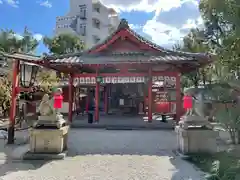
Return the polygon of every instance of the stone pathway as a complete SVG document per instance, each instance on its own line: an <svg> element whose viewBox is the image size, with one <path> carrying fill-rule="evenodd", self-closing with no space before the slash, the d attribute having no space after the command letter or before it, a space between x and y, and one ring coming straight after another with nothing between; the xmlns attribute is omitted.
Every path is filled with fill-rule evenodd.
<svg viewBox="0 0 240 180"><path fill-rule="evenodd" d="M32 161L25 162L0 160L0 179L5 180L56 180L121 180L200 180L204 179L202 172L198 171L190 164L184 161L174 154L172 150L176 148L176 143L174 131L113 131L84 129L80 130L75 129L71 131L69 138L69 156L64 160L47 162L41 161Z"/></svg>

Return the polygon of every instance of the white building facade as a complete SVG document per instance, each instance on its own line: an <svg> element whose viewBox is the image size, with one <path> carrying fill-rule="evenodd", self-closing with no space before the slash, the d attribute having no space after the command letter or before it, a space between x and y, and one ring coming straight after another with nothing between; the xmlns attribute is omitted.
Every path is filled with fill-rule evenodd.
<svg viewBox="0 0 240 180"><path fill-rule="evenodd" d="M108 8L102 4L99 0L70 0L70 11L64 16L60 16L56 18L55 34L58 35L62 33L74 33L78 35L85 42L86 48L90 48L96 44L100 41L105 39L110 33L116 29L120 21L118 16L116 12L112 8Z"/></svg>

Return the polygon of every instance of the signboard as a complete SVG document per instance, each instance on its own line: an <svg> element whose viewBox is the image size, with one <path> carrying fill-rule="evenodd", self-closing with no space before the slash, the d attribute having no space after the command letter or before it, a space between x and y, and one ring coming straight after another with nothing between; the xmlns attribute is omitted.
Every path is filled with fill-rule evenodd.
<svg viewBox="0 0 240 180"><path fill-rule="evenodd" d="M130 83L142 83L146 82L146 81L145 77L141 76L137 76L135 77L101 77L101 83L106 84L113 84ZM168 84L172 84L174 87L176 84L176 77L164 76L153 76L152 79L153 82L159 81L163 81L167 83ZM74 84L95 84L96 82L96 77L78 77L74 79Z"/></svg>
<svg viewBox="0 0 240 180"><path fill-rule="evenodd" d="M170 108L169 96L167 91L162 89L161 87L153 87L152 91L153 101L152 100L153 106L152 105L153 109L153 112L157 113L161 113L165 114L166 113L170 113L171 109Z"/></svg>

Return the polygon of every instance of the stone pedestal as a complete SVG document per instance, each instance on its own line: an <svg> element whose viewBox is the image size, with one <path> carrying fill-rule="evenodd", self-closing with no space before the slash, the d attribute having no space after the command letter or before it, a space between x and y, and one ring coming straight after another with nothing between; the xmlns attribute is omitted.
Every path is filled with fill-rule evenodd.
<svg viewBox="0 0 240 180"><path fill-rule="evenodd" d="M216 139L218 136L218 132L212 130L196 128L184 129L179 126L176 126L175 130L177 134L178 150L181 151L179 152L184 154L195 153L212 153L217 152L217 143Z"/></svg>
<svg viewBox="0 0 240 180"><path fill-rule="evenodd" d="M67 140L69 128L69 126L65 126L58 129L31 129L30 132L30 152L33 153L60 153L67 149Z"/></svg>

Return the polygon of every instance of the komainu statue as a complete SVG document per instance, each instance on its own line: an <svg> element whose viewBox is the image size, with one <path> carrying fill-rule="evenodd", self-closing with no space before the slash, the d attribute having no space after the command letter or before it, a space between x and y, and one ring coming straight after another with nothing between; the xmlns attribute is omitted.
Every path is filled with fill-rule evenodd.
<svg viewBox="0 0 240 180"><path fill-rule="evenodd" d="M179 124L182 128L199 127L205 127L209 129L212 129L212 126L208 120L205 115L205 110L208 104L209 104L209 100L205 99L204 96L203 92L201 90L200 92L198 88L188 88L184 93L184 95L191 96L192 98L192 108L187 110L186 114L183 117Z"/></svg>
<svg viewBox="0 0 240 180"><path fill-rule="evenodd" d="M47 127L52 126L50 127L55 126L58 128L60 128L66 124L66 122L63 118L62 114L57 111L54 107L54 100L52 97L51 100L48 94L45 94L42 99L40 104L39 109L40 116L38 116L38 120L35 124L34 126L36 127L39 126L43 126Z"/></svg>
<svg viewBox="0 0 240 180"><path fill-rule="evenodd" d="M48 94L45 94L42 99L39 107L39 111L41 116L51 116L56 113L54 112L55 110L52 105L52 103L50 99Z"/></svg>

